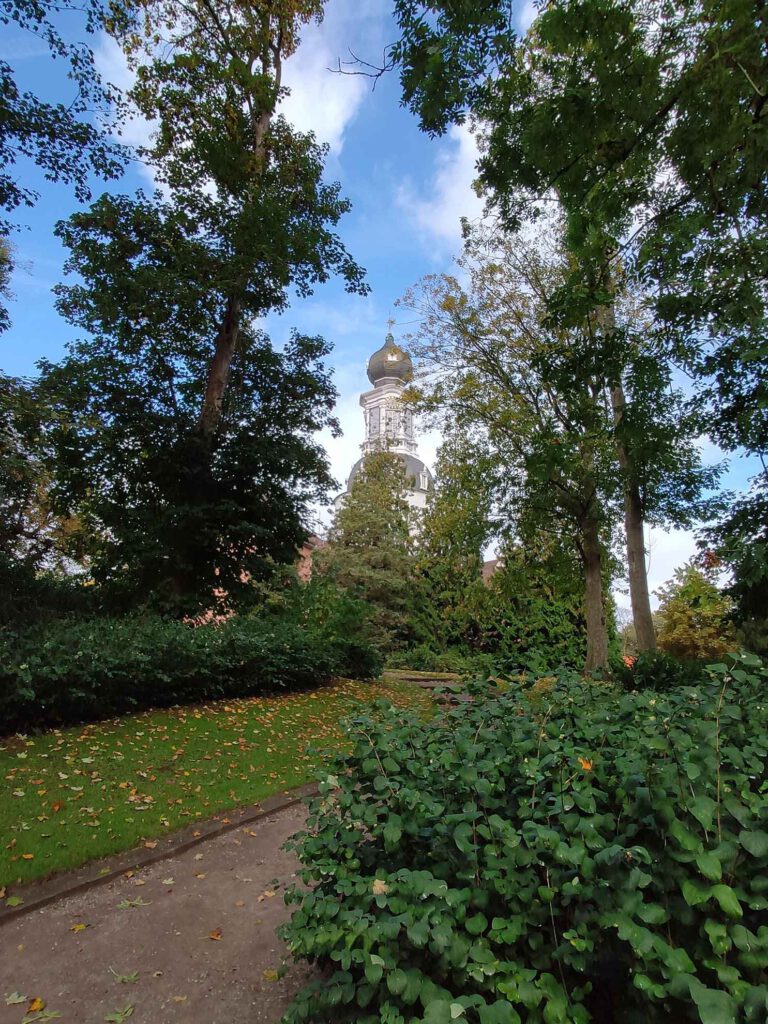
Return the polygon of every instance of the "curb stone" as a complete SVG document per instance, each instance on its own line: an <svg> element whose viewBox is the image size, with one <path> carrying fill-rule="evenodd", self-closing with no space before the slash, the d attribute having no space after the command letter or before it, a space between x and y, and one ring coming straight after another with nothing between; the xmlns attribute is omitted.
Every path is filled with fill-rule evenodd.
<svg viewBox="0 0 768 1024"><path fill-rule="evenodd" d="M0 927L8 921L33 912L57 901L115 880L129 870L138 870L182 853L209 840L287 809L318 793L317 783L311 783L268 798L257 804L229 812L203 822L197 822L168 836L158 839L152 848L138 847L41 880L13 890L12 895L19 896L25 901L17 907L0 906Z"/></svg>

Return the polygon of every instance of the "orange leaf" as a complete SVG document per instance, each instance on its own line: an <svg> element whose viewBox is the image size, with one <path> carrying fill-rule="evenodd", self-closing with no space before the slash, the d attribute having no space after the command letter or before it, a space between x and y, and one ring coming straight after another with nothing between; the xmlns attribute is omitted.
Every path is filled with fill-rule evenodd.
<svg viewBox="0 0 768 1024"><path fill-rule="evenodd" d="M583 770L588 772L592 770L593 766L592 760L582 757L578 758L579 763Z"/></svg>
<svg viewBox="0 0 768 1024"><path fill-rule="evenodd" d="M59 801L55 801L51 803L51 808L54 813L58 813L63 808L64 804Z"/></svg>
<svg viewBox="0 0 768 1024"><path fill-rule="evenodd" d="M34 859L34 854L30 853L25 853L21 855L23 859L28 861Z"/></svg>
<svg viewBox="0 0 768 1024"><path fill-rule="evenodd" d="M209 939L216 941L220 941L222 938L222 932L220 928L216 928L209 933Z"/></svg>
<svg viewBox="0 0 768 1024"><path fill-rule="evenodd" d="M45 1001L39 997L34 997L29 1003L27 1007L27 1013L36 1013L42 1011L45 1007Z"/></svg>

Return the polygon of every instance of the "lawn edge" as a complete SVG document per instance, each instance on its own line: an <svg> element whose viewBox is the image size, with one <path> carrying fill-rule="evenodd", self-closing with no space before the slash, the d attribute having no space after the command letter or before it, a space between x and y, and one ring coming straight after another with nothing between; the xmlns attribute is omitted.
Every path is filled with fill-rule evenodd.
<svg viewBox="0 0 768 1024"><path fill-rule="evenodd" d="M318 790L317 783L309 783L270 797L256 804L222 813L203 822L199 821L167 836L157 839L156 846L151 849L142 846L90 862L78 868L59 873L48 878L30 882L20 887L13 887L13 895L21 897L25 901L20 906L10 907L0 905L0 925L63 899L115 880L129 870L138 870L182 853L216 837L285 810L316 794Z"/></svg>

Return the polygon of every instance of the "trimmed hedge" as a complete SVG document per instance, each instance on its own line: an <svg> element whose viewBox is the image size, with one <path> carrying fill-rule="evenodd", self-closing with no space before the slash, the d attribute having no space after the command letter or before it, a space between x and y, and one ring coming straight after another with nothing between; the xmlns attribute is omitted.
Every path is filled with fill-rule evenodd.
<svg viewBox="0 0 768 1024"><path fill-rule="evenodd" d="M298 690L317 686L335 676L371 678L381 670L377 655L363 643L331 637L324 633L270 618L236 617L222 624L192 627L177 621L150 616L60 621L19 633L0 633L0 733L99 719L142 709L260 693Z"/></svg>
<svg viewBox="0 0 768 1024"><path fill-rule="evenodd" d="M288 891L296 912L281 932L294 956L321 964L324 975L301 993L283 1020L289 1024L587 1024L695 1024L764 1024L768 1017L768 711L765 668L750 654L702 671L695 687L630 692L575 677L542 680L531 688L478 685L470 689L475 700L429 720L381 703L378 713L352 722L353 751L335 756L308 817L308 831L295 838L304 886Z"/></svg>

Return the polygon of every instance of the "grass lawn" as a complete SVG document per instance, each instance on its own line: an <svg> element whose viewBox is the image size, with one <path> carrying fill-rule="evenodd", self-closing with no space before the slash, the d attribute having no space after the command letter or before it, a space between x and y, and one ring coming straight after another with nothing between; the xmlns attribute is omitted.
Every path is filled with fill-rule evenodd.
<svg viewBox="0 0 768 1024"><path fill-rule="evenodd" d="M371 684L344 680L308 693L234 700L145 713L30 737L13 737L0 741L0 887L29 880L123 850L224 810L252 802L311 780L318 757L307 753L307 744L338 748L344 737L338 722L367 700L387 696L393 703L429 707L432 699L415 685L389 679Z"/></svg>

